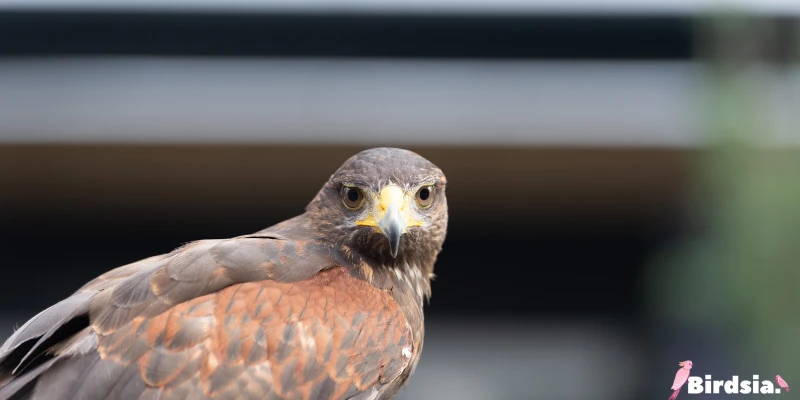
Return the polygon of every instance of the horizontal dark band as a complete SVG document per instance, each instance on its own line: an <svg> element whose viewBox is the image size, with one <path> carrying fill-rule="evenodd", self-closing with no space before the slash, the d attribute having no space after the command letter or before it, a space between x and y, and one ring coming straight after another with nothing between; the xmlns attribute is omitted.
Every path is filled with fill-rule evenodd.
<svg viewBox="0 0 800 400"><path fill-rule="evenodd" d="M428 58L658 60L688 59L694 55L693 22L689 16L597 16L556 15L542 16L464 15L407 15L231 13L148 12L31 11L0 12L0 56L80 56L87 55L313 57Z"/></svg>

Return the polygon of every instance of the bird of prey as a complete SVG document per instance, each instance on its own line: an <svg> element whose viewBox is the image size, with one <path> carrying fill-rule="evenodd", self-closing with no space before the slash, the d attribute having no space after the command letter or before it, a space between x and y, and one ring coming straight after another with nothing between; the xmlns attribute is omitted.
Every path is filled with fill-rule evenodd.
<svg viewBox="0 0 800 400"><path fill-rule="evenodd" d="M0 399L390 399L403 387L416 368L423 345L423 301L429 296L434 263L445 239L447 223L446 178L438 167L411 151L389 148L366 150L348 159L329 179L301 215L252 234L227 239L195 241L173 251L116 268L92 280L68 298L43 311L19 328L0 348Z"/></svg>

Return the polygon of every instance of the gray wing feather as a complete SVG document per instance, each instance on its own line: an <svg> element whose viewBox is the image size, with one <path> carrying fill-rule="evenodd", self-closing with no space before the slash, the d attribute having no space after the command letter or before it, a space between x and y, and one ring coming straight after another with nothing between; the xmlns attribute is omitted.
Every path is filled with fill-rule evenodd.
<svg viewBox="0 0 800 400"><path fill-rule="evenodd" d="M55 329L67 321L89 311L89 301L95 293L77 293L39 313L14 332L0 348L0 361L6 357L23 343L38 338L52 335Z"/></svg>
<svg viewBox="0 0 800 400"><path fill-rule="evenodd" d="M32 400L45 400L58 398L91 400L136 398L144 388L144 384L135 368L126 367L109 360L102 360L97 352L77 357L67 358L60 360L38 379ZM114 391L118 385L122 390ZM125 395L129 397L121 397Z"/></svg>
<svg viewBox="0 0 800 400"><path fill-rule="evenodd" d="M18 364L14 371L15 373L20 367L24 366L29 359L38 352L45 349L40 348L50 337L68 321L72 319L86 314L89 310L90 299L94 296L94 293L78 293L63 301L68 303L64 305L63 310L58 310L60 315L53 315L59 318L48 318L48 316L42 316L43 322L52 319L57 319L51 324L49 329L43 334ZM32 331L27 335L39 334L38 330ZM35 327L38 328L41 324L37 323ZM32 325L30 328L34 328Z"/></svg>

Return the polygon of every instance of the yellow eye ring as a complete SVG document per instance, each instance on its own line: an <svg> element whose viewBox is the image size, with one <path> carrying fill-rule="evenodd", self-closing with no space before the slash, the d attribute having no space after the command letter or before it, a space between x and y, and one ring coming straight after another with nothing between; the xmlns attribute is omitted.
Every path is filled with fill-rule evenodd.
<svg viewBox="0 0 800 400"><path fill-rule="evenodd" d="M351 210L355 210L359 208L364 203L365 197L364 192L360 188L348 186L343 186L341 193L342 193L342 197L343 203L347 208Z"/></svg>
<svg viewBox="0 0 800 400"><path fill-rule="evenodd" d="M416 201L420 208L428 208L432 205L434 198L434 193L433 186L427 185L420 188L415 195Z"/></svg>

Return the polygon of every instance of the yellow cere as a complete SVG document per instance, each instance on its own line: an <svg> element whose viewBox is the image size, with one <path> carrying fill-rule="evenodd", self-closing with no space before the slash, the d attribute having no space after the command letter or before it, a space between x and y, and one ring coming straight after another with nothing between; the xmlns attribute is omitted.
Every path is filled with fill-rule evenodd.
<svg viewBox="0 0 800 400"><path fill-rule="evenodd" d="M391 204L397 204L399 210L403 211L405 208L405 197L404 193L400 187L393 185L387 185L381 190L379 202L381 215L382 217Z"/></svg>

